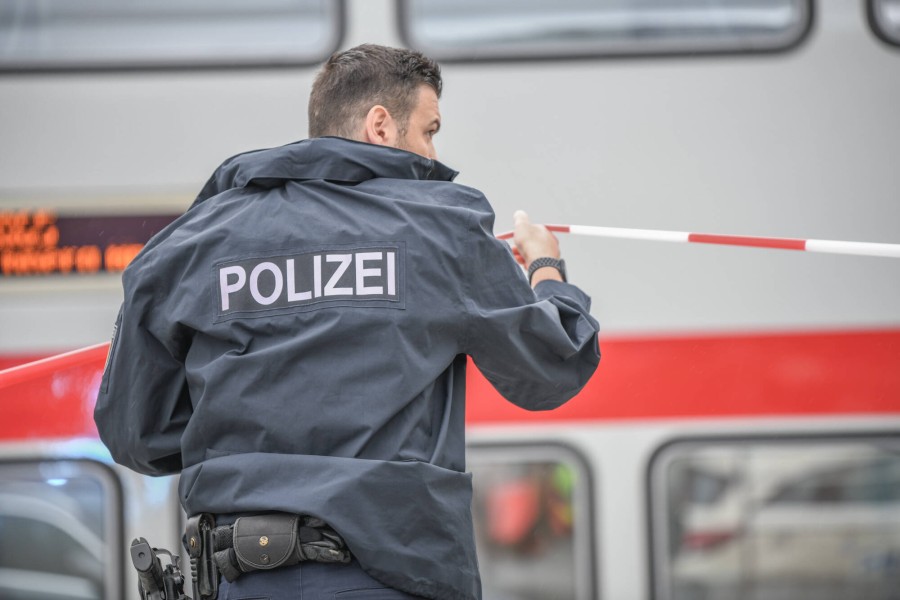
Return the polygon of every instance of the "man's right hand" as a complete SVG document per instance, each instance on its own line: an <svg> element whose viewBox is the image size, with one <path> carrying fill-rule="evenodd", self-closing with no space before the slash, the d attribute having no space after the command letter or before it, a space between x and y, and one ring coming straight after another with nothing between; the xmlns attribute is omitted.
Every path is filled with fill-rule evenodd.
<svg viewBox="0 0 900 600"><path fill-rule="evenodd" d="M544 257L560 258L559 244L556 236L544 226L532 223L528 215L523 211L519 210L514 213L514 243L519 254L523 259L525 268L528 268L533 260ZM562 277L557 270L551 267L545 267L535 271L532 281L532 286L543 280L551 279L562 282Z"/></svg>

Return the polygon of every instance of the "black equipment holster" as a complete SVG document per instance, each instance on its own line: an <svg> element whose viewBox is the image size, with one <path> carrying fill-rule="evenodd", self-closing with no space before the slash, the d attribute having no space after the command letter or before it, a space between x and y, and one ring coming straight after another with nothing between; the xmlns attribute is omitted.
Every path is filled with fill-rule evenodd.
<svg viewBox="0 0 900 600"><path fill-rule="evenodd" d="M313 517L281 513L269 513L237 518L232 525L216 527L214 519L210 514L202 514L188 520L186 540L191 559L195 596L203 600L214 599L217 592L218 573L231 582L244 573L257 570L268 570L309 561L348 564L352 557L343 539L322 520ZM191 546L193 540L197 540L198 548Z"/></svg>
<svg viewBox="0 0 900 600"><path fill-rule="evenodd" d="M188 519L186 527L184 542L190 558L193 586L194 600L215 600L218 593L218 574L212 553L214 545L214 537L215 521L213 516L206 512Z"/></svg>

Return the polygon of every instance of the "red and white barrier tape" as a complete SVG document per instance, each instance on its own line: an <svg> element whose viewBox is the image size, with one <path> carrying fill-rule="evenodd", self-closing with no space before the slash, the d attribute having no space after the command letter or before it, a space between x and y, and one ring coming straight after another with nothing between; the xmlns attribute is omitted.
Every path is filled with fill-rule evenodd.
<svg viewBox="0 0 900 600"><path fill-rule="evenodd" d="M546 225L547 229L554 232L603 237L686 243L698 243L795 250L815 252L900 258L900 244L823 240L707 234L659 230L637 229L574 225ZM513 232L504 232L496 237L503 239L513 238Z"/></svg>

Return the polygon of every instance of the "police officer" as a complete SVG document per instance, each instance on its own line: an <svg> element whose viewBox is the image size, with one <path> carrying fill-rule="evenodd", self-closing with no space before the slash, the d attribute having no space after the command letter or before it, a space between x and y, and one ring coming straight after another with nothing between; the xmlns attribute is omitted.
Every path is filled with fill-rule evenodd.
<svg viewBox="0 0 900 600"><path fill-rule="evenodd" d="M317 527L332 554L293 551L283 565L257 547L231 554L218 598L333 598L396 598L477 599L481 593L470 512L471 476L464 471L465 372L468 354L503 397L528 410L553 409L577 394L598 365L597 323L589 314L590 298L567 281L555 237L521 212L515 214L515 244L528 271L523 273L506 244L493 237L494 212L480 191L451 182L457 173L436 160L433 138L442 125L438 102L443 84L437 63L414 51L365 44L332 56L316 77L309 103L310 140L231 157L217 169L189 210L151 240L123 274L124 296L94 414L101 436L116 461L149 476L181 473L179 495L187 514L212 513L220 526L232 524L236 549L245 538L260 546L270 536L239 535L235 519L277 515L291 520L290 544Z"/></svg>

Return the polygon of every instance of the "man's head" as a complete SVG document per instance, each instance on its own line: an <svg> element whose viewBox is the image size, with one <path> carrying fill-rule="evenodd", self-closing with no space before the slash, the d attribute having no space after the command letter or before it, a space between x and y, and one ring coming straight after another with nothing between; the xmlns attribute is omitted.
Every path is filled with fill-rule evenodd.
<svg viewBox="0 0 900 600"><path fill-rule="evenodd" d="M439 65L416 51L366 44L333 55L318 74L312 88L309 103L309 137L336 136L403 149L431 158L436 158L431 137L441 128L438 101L443 87Z"/></svg>

